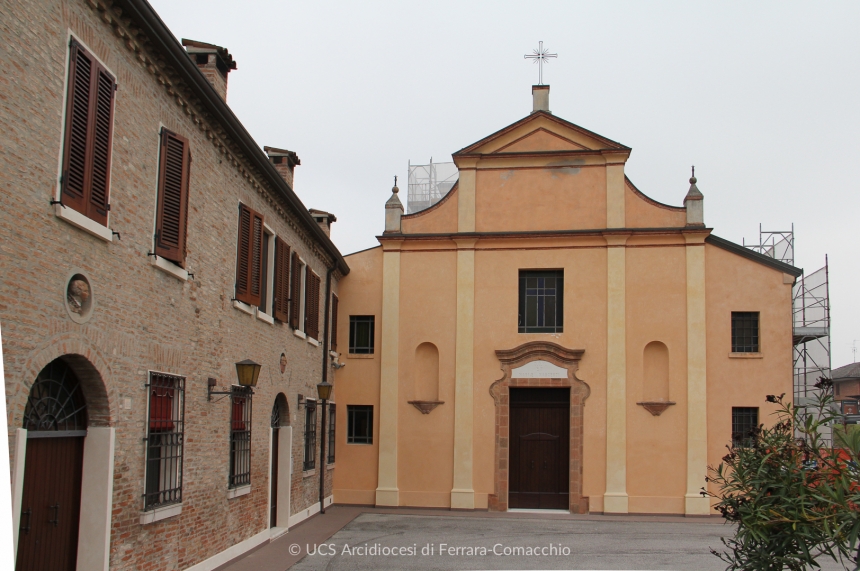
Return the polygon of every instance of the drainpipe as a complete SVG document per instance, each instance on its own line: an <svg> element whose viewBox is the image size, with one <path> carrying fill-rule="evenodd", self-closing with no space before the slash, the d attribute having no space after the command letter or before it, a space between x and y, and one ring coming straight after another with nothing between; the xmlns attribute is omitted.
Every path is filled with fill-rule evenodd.
<svg viewBox="0 0 860 571"><path fill-rule="evenodd" d="M326 383L328 375L329 337L330 327L329 323L330 319L331 279L335 267L327 268L325 291L324 320L324 326L322 366L322 383ZM327 471L326 466L326 456L325 452L326 438L326 402L322 401L321 431L320 462L319 492L320 510L321 515L325 513L324 500L324 484Z"/></svg>

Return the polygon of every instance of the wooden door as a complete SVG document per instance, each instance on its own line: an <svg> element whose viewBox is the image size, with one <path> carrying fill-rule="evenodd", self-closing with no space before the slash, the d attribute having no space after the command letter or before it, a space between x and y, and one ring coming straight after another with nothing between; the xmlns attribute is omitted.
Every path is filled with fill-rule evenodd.
<svg viewBox="0 0 860 571"><path fill-rule="evenodd" d="M270 527L277 527L278 484L279 445L279 434L280 430L276 427L272 427L272 447L270 488Z"/></svg>
<svg viewBox="0 0 860 571"><path fill-rule="evenodd" d="M72 571L76 568L80 507L84 437L45 437L27 439L23 493L16 567L16 571Z"/></svg>
<svg viewBox="0 0 860 571"><path fill-rule="evenodd" d="M569 467L570 393L568 388L510 388L510 432L509 507L533 509L569 509Z"/></svg>

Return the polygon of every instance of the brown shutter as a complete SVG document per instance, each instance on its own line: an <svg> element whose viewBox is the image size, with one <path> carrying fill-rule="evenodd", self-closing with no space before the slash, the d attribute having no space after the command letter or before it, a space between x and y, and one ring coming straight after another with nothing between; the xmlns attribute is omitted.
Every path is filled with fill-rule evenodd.
<svg viewBox="0 0 860 571"><path fill-rule="evenodd" d="M308 336L319 341L319 294L320 278L308 269L306 283L306 293L305 316L306 325L305 330Z"/></svg>
<svg viewBox="0 0 860 571"><path fill-rule="evenodd" d="M261 297L261 274L262 256L263 218L260 214L240 203L239 232L237 246L236 299L250 305L259 305Z"/></svg>
<svg viewBox="0 0 860 571"><path fill-rule="evenodd" d="M337 329L338 307L338 297L332 293L331 326L331 351L337 352Z"/></svg>
<svg viewBox="0 0 860 571"><path fill-rule="evenodd" d="M184 268L188 201L188 188L190 164L189 141L185 138L163 128L159 172L158 197L156 227L156 254L177 264Z"/></svg>
<svg viewBox="0 0 860 571"><path fill-rule="evenodd" d="M274 289L274 301L273 306L275 319L284 322L288 322L290 301L290 248L285 241L278 237L276 237Z"/></svg>
<svg viewBox="0 0 860 571"><path fill-rule="evenodd" d="M115 92L115 79L79 44L73 39L70 45L70 62L68 95L64 144L62 182L62 203L106 226L109 207L109 198L111 147Z"/></svg>
<svg viewBox="0 0 860 571"><path fill-rule="evenodd" d="M291 282L290 291L290 324L293 329L299 329L301 280L301 265L298 252L292 254Z"/></svg>

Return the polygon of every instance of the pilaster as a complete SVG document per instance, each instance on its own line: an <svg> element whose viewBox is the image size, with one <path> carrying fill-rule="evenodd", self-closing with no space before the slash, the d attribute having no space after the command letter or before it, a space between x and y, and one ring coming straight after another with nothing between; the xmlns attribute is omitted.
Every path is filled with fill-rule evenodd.
<svg viewBox="0 0 860 571"><path fill-rule="evenodd" d="M464 159L455 159L459 170L458 193L458 232L474 232L476 228L476 171L477 159Z"/></svg>
<svg viewBox="0 0 860 571"><path fill-rule="evenodd" d="M379 418L378 486L376 492L376 505L385 506L399 506L399 493L397 476L398 417L399 353L399 319L400 267L400 249L402 240L383 240L383 290L381 320L381 343L380 356L381 362Z"/></svg>
<svg viewBox="0 0 860 571"><path fill-rule="evenodd" d="M604 513L628 513L628 495L626 489L626 408L626 262L625 245L629 235L607 235L607 321L606 441L606 488L604 496Z"/></svg>
<svg viewBox="0 0 860 571"><path fill-rule="evenodd" d="M607 219L607 228L623 228L626 226L625 203L625 186L624 163L626 156L620 157L610 157L610 160L617 160L622 162L607 162L606 167L606 197Z"/></svg>

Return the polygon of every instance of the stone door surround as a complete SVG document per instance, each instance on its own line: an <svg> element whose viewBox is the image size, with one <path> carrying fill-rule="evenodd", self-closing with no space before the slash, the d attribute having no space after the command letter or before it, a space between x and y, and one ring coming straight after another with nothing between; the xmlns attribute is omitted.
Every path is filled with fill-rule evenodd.
<svg viewBox="0 0 860 571"><path fill-rule="evenodd" d="M509 396L511 387L541 387L554 388L570 387L570 480L569 485L570 511L574 513L588 513L588 498L582 497L583 417L584 404L590 393L590 387L575 376L584 351L565 348L552 342L535 341L523 344L513 349L496 351L504 376L490 386L489 391L495 402L495 473L494 494L489 496L489 510L494 511L508 511L509 459L509 427L510 411ZM530 376L526 378L513 378L513 370L535 361L543 361L566 370L566 378L539 378ZM528 367L534 372L540 367ZM559 373L551 377L563 377Z"/></svg>

